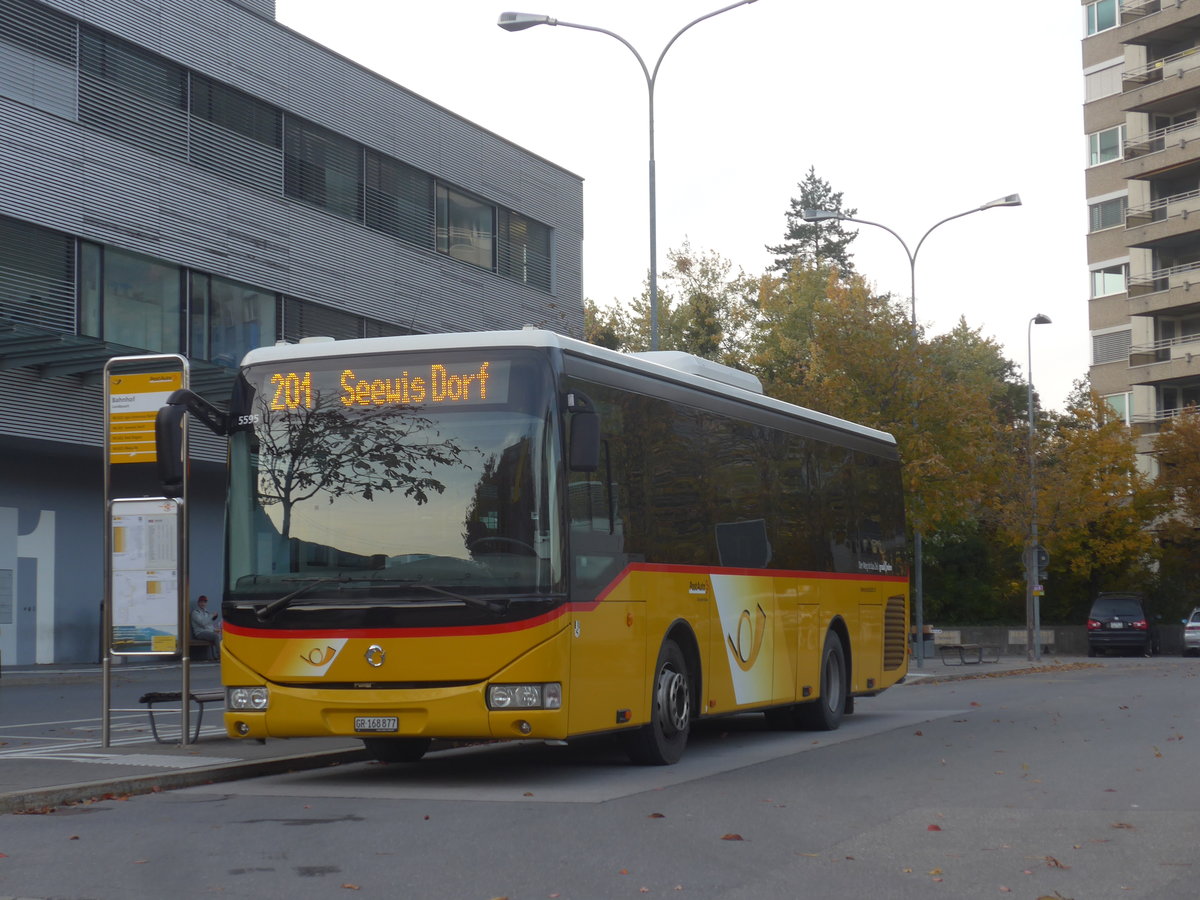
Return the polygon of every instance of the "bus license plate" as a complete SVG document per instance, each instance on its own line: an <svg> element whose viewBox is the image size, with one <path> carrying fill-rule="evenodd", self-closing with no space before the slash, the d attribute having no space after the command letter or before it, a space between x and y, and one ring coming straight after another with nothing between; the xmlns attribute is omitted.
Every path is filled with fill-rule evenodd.
<svg viewBox="0 0 1200 900"><path fill-rule="evenodd" d="M354 732L359 733L365 732L369 733L394 732L398 730L398 717L359 716L354 718Z"/></svg>

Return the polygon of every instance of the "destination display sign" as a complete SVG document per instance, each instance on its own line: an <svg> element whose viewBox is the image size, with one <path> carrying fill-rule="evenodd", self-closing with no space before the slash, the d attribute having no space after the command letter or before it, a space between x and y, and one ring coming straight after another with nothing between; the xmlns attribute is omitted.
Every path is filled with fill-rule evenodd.
<svg viewBox="0 0 1200 900"><path fill-rule="evenodd" d="M507 404L509 392L510 360L480 360L468 362L429 362L418 365L391 363L385 365L345 362L340 368L323 371L301 368L274 371L265 378L264 391L269 399L268 408L274 412L316 408L320 398L336 397L339 404L348 408L391 406L478 406Z"/></svg>

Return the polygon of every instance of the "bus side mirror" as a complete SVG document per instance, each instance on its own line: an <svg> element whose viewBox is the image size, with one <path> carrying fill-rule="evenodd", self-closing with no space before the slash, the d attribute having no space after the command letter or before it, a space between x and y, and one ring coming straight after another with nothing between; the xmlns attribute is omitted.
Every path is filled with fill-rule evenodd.
<svg viewBox="0 0 1200 900"><path fill-rule="evenodd" d="M171 498L182 498L184 481L183 438L183 418L188 411L183 404L169 404L159 409L155 421L156 453L159 479L165 496Z"/></svg>
<svg viewBox="0 0 1200 900"><path fill-rule="evenodd" d="M593 472L599 470L600 450L600 420L591 401L584 395L578 392L567 395L567 405L569 420L569 469L574 472Z"/></svg>
<svg viewBox="0 0 1200 900"><path fill-rule="evenodd" d="M600 423L598 414L591 410L574 414L571 419L570 448L569 466L571 471L580 472L593 472L599 469L600 443Z"/></svg>

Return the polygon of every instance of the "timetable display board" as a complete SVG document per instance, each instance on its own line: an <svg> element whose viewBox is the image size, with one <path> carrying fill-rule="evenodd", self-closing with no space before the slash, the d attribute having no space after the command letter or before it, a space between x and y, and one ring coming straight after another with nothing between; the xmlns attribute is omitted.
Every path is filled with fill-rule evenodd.
<svg viewBox="0 0 1200 900"><path fill-rule="evenodd" d="M112 606L110 649L114 655L170 655L178 652L180 645L181 583L179 569L179 503L174 499L157 498L153 499L118 499L112 501L110 591Z"/></svg>

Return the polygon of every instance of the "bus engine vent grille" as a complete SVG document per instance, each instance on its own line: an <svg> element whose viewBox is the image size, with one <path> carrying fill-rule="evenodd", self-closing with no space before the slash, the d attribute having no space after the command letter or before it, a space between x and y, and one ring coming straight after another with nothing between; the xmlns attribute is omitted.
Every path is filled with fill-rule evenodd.
<svg viewBox="0 0 1200 900"><path fill-rule="evenodd" d="M885 612L883 661L885 670L894 670L906 665L906 604L904 595L897 595L888 598Z"/></svg>

